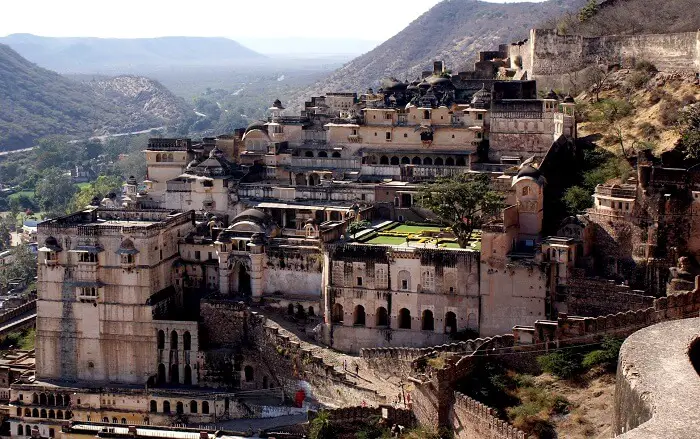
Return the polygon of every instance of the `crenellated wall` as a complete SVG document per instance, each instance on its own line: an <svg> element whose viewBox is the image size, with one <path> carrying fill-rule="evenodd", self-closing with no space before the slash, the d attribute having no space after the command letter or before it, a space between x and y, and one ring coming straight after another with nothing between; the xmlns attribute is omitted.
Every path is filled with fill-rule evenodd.
<svg viewBox="0 0 700 439"><path fill-rule="evenodd" d="M507 422L502 420L497 417L493 409L484 405L462 393L455 392L455 400L452 412L452 424L453 430L457 439L527 439L528 437L524 432L514 427Z"/></svg>
<svg viewBox="0 0 700 439"><path fill-rule="evenodd" d="M606 65L619 65L623 67L633 67L635 63L643 60L651 62L661 71L671 71L690 70L696 72L700 71L700 32L635 35L613 35L598 37L585 37L577 35L559 35L555 29L532 29L528 41L523 46L513 45L509 46L509 55L514 65L521 59L522 68L528 71L531 78L552 75L559 75L581 70L591 65L601 64Z"/></svg>

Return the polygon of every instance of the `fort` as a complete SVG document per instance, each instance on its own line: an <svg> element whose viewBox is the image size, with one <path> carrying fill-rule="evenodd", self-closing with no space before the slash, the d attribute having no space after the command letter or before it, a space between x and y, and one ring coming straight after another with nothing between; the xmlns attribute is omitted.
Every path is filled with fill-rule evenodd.
<svg viewBox="0 0 700 439"><path fill-rule="evenodd" d="M631 68L638 62L643 61L652 62L660 71L681 71L700 72L700 32L617 36L587 37L576 35L561 35L551 29L532 29L526 41L512 44L508 48L508 56L511 61L511 67L523 69L532 78L563 75L597 65Z"/></svg>

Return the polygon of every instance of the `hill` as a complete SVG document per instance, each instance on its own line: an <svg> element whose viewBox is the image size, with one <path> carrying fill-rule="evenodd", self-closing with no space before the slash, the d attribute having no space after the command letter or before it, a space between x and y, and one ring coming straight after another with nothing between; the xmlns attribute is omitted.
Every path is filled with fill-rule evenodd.
<svg viewBox="0 0 700 439"><path fill-rule="evenodd" d="M700 10L697 0L604 0L599 2L598 7L590 11L586 19L582 20L578 13L566 13L556 19L545 22L542 27L556 28L562 33L589 36L646 34L687 32L697 31L700 27Z"/></svg>
<svg viewBox="0 0 700 439"><path fill-rule="evenodd" d="M579 9L586 0L551 0L540 3L509 3L505 4L491 3L475 0L444 0L414 21L399 33L369 52L353 60L323 80L304 91L304 96L332 91L361 91L377 85L382 77L394 76L400 79L413 79L430 67L433 60L442 59L452 71L463 70L472 64L480 50L494 50L499 45L527 37L528 30L536 24L569 11Z"/></svg>
<svg viewBox="0 0 700 439"><path fill-rule="evenodd" d="M87 136L96 134L130 132L176 123L187 114L183 100L175 97L159 83L148 79L128 76L83 83L70 80L56 73L39 67L23 58L8 46L0 44L0 134L0 150L18 149L32 145L37 138L53 134Z"/></svg>
<svg viewBox="0 0 700 439"><path fill-rule="evenodd" d="M264 56L232 40L225 38L195 37L173 37L126 39L76 38L43 37L30 34L13 34L0 39L0 43L9 45L22 56L35 63L49 69L62 73L136 73L156 67L169 66L189 66L236 65L246 61L266 59Z"/></svg>

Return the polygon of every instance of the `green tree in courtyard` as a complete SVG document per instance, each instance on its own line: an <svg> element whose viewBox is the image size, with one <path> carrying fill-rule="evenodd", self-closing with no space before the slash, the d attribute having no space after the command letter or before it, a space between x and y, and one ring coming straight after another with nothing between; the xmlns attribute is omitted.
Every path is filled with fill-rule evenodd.
<svg viewBox="0 0 700 439"><path fill-rule="evenodd" d="M465 174L451 178L442 178L433 183L427 184L422 187L420 205L436 214L444 224L451 229L458 241L460 247L465 248L470 240L472 232L480 227L489 219L498 214L503 205L503 197L491 189L488 174L479 174L475 176Z"/></svg>
<svg viewBox="0 0 700 439"><path fill-rule="evenodd" d="M579 186L573 186L566 190L564 197L564 202L566 203L567 209L569 214L574 215L580 213L586 209L592 207L592 195L585 189Z"/></svg>

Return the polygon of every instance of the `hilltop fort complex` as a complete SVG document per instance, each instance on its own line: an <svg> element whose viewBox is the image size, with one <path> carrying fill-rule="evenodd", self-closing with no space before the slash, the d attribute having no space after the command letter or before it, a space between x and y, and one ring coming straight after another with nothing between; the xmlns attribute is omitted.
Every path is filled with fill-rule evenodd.
<svg viewBox="0 0 700 439"><path fill-rule="evenodd" d="M596 340L608 334L627 335L643 327L662 322L699 315L700 303L693 266L700 251L700 168L680 166L671 155L659 158L640 152L630 179L597 186L592 210L561 219L547 209L580 159L574 98L537 88L537 76L563 73L561 64L591 63L595 45L612 45L536 30L527 41L481 53L472 71L453 73L439 60L417 79L383 79L381 88L360 93L337 92L311 98L299 114L288 114L279 99L270 105L269 118L227 135L202 140L153 138L144 149L148 172L146 181L127 180L120 207L111 198L39 225L36 376L17 380L10 389L10 429L13 437L159 436L163 427L173 437L214 437L198 430L224 429L230 420L291 414L321 405L385 407L381 415L454 428L459 437L522 438L524 434L494 417L491 410L456 390L456 382L469 374L484 355L534 351ZM456 236L419 202L423 185L443 177L486 175L492 189L501 194L506 206L461 247ZM665 42L687 52L669 54L668 68L697 70L697 34L646 38ZM620 392L620 407L631 406L642 413L616 413L619 434L634 428L652 416L634 387ZM408 380L414 384L412 414L388 407ZM425 364L437 351L449 354L444 369ZM633 56L645 60L649 53L639 43ZM360 219L369 226L351 233L347 228ZM289 406L301 389L305 405ZM624 351L624 364L636 353L632 346ZM681 347L673 345L673 358L682 358ZM608 56L628 59L624 49ZM560 52L545 48L562 43Z"/></svg>

